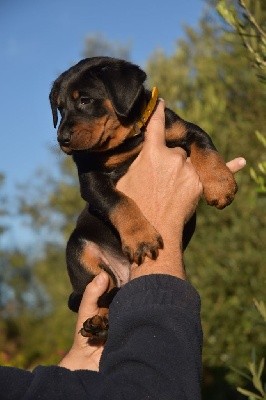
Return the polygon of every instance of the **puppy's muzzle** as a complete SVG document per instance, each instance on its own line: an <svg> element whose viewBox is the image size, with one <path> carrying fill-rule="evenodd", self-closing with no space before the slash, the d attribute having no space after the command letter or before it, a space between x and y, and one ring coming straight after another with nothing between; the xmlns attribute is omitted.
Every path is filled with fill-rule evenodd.
<svg viewBox="0 0 266 400"><path fill-rule="evenodd" d="M63 132L59 134L58 135L57 140L61 147L62 146L66 146L70 145L71 139L72 134L69 132L63 131L65 132Z"/></svg>

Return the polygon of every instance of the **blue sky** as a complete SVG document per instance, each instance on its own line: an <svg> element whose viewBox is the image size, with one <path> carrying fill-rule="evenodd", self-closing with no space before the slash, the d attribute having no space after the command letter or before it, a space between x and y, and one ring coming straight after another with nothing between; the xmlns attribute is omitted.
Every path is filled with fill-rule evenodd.
<svg viewBox="0 0 266 400"><path fill-rule="evenodd" d="M8 197L11 205L17 183L28 181L40 166L52 172L55 159L50 150L57 145L55 129L53 129L48 100L51 84L57 75L82 58L86 36L99 33L108 40L131 45L131 57L134 62L142 66L155 49L162 48L169 54L174 50L176 41L183 35L183 25L196 26L205 6L204 0L190 0L184 1L172 0L155 2L151 0L119 0L99 1L81 0L0 0L0 54L1 122L0 171L6 175L5 193ZM22 239L19 223L13 217L11 237L19 246Z"/></svg>

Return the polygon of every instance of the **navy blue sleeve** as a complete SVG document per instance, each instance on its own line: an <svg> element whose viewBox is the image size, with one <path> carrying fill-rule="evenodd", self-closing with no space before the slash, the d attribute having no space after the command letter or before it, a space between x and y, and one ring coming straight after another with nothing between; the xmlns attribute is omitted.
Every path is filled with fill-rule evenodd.
<svg viewBox="0 0 266 400"><path fill-rule="evenodd" d="M113 381L121 393L119 399L177 399L195 400L200 399L201 357L202 334L200 320L200 300L196 291L188 282L164 275L150 275L131 282L117 294L110 310L110 319L111 323L108 342L103 353L100 365L100 372Z"/></svg>
<svg viewBox="0 0 266 400"><path fill-rule="evenodd" d="M55 399L104 400L146 400L200 400L201 358L202 334L200 320L200 299L196 291L188 282L166 275L151 275L136 279L127 284L120 290L111 304L109 318L110 327L108 339L101 360L99 373L95 372L82 370L73 372L61 367L38 367L31 373L12 368L8 374L0 370L0 387L7 396L0 399L20 399L27 400L34 399L51 400ZM11 375L16 376L16 381L21 390L8 387L7 382L11 385Z"/></svg>

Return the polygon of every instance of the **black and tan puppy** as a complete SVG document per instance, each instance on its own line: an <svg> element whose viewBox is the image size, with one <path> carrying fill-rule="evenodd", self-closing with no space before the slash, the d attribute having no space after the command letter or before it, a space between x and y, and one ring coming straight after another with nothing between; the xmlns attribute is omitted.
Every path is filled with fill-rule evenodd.
<svg viewBox="0 0 266 400"><path fill-rule="evenodd" d="M67 154L72 155L78 170L81 196L88 203L77 221L77 225L67 244L67 266L73 288L73 292L69 300L69 307L77 312L81 297L86 286L103 267L111 276L110 297L103 298L101 306L110 300L112 292L129 280L131 262L141 263L146 256L155 259L163 243L160 233L146 220L135 203L116 189L116 184L142 149L145 126L157 103L157 90L147 90L143 85L147 75L137 66L125 61L106 57L96 57L83 60L59 76L52 87L50 98L55 128L58 122L58 111L62 115L58 131L58 141L63 151ZM169 109L165 109L167 146L171 147L180 146L187 151L204 187L204 196L207 203L221 209L230 204L234 197L237 187L233 176L216 150L209 136L199 127L182 119ZM108 323L104 315L107 309L103 309L102 318L98 316L85 323L81 333L92 341L104 338ZM188 225L184 234L184 247L186 247L193 230L194 219Z"/></svg>

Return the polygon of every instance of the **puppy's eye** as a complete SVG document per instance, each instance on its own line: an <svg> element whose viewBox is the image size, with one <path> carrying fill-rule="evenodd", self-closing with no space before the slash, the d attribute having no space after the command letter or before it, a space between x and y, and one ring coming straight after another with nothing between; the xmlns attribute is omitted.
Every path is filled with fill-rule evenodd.
<svg viewBox="0 0 266 400"><path fill-rule="evenodd" d="M93 100L95 99L87 97L83 96L80 98L80 103L83 105L91 104L95 101Z"/></svg>

